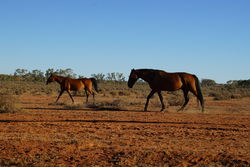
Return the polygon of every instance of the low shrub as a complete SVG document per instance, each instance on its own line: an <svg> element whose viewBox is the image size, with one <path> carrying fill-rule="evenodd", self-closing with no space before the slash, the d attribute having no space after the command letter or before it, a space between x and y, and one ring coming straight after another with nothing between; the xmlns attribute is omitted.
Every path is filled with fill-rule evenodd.
<svg viewBox="0 0 250 167"><path fill-rule="evenodd" d="M167 102L169 106L181 106L184 102L184 97L180 95L176 94L169 94L167 98Z"/></svg>
<svg viewBox="0 0 250 167"><path fill-rule="evenodd" d="M14 113L20 111L21 109L18 105L18 99L15 97L11 95L0 95L0 113Z"/></svg>
<svg viewBox="0 0 250 167"><path fill-rule="evenodd" d="M128 91L119 91L118 94L120 96L129 96L130 94L130 92Z"/></svg>

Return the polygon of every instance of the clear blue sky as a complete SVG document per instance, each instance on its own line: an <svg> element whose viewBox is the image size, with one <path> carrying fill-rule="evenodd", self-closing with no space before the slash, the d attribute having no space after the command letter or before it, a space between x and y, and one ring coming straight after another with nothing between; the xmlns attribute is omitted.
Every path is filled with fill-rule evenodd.
<svg viewBox="0 0 250 167"><path fill-rule="evenodd" d="M201 79L212 79L219 83L224 83L229 80L250 79L250 0L244 0L0 0L0 74L13 74L18 67L30 70L38 69L44 71L49 68L60 69L72 68L78 75L89 76L94 73L122 72L127 77L131 68L149 68L162 69L169 72L182 71L194 73Z"/></svg>

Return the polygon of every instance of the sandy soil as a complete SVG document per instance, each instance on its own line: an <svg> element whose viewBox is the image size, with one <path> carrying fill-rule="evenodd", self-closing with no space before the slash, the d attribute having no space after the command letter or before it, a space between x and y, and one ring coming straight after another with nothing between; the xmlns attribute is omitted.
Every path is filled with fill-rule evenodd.
<svg viewBox="0 0 250 167"><path fill-rule="evenodd" d="M51 102L55 100L55 96L31 96L25 95L21 97L22 111L14 114L0 114L0 166L101 166L250 166L250 98L241 99L226 101L220 101L206 100L206 112L202 113L191 104L184 112L177 113L175 107L169 107L167 112L157 112L160 108L148 106L151 111L147 112L140 111L144 106L127 106L127 110L120 110L118 111L83 107L72 109L68 109L61 105L51 104ZM62 101L69 101L68 96L63 96ZM75 97L77 101L81 101L80 97Z"/></svg>

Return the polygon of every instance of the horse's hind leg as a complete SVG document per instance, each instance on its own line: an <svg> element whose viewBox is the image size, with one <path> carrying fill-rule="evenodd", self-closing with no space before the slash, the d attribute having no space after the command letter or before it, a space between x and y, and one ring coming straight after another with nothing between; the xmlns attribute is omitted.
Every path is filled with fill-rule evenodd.
<svg viewBox="0 0 250 167"><path fill-rule="evenodd" d="M191 91L197 98L197 106L199 109L199 103L200 103L202 111L203 113L204 111L204 104L202 94L198 94L198 92L196 90L192 89Z"/></svg>
<svg viewBox="0 0 250 167"><path fill-rule="evenodd" d="M182 106L178 111L183 111L183 110L189 101L188 90L184 89L183 90L185 100L184 104Z"/></svg>
<svg viewBox="0 0 250 167"><path fill-rule="evenodd" d="M95 93L93 91L89 90L86 92L88 92L87 95L87 103L88 101L89 94L90 96L92 93L93 99L93 104L95 104Z"/></svg>
<svg viewBox="0 0 250 167"><path fill-rule="evenodd" d="M95 104L95 94L92 90L93 100L93 104Z"/></svg>
<svg viewBox="0 0 250 167"><path fill-rule="evenodd" d="M158 91L158 95L162 105L162 107L161 111L164 111L165 107L163 100L163 97L160 91Z"/></svg>
<svg viewBox="0 0 250 167"><path fill-rule="evenodd" d="M88 103L88 99L89 95L88 91L85 89L86 99L86 103Z"/></svg>

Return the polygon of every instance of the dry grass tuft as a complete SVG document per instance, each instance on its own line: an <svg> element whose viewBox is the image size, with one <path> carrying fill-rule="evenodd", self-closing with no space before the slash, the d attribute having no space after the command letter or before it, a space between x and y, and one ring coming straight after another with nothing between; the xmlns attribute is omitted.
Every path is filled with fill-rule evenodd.
<svg viewBox="0 0 250 167"><path fill-rule="evenodd" d="M84 107L84 104L80 103L67 103L63 105L64 110L65 109L74 110L80 109Z"/></svg>
<svg viewBox="0 0 250 167"><path fill-rule="evenodd" d="M21 110L22 109L18 106L17 102L18 104L18 99L15 97L11 95L0 95L0 113L15 113Z"/></svg>
<svg viewBox="0 0 250 167"><path fill-rule="evenodd" d="M87 106L90 108L92 108L96 110L103 110L118 111L126 110L125 107L126 105L124 101L120 99L116 100L114 100L110 102L104 101L90 105Z"/></svg>
<svg viewBox="0 0 250 167"><path fill-rule="evenodd" d="M164 103L169 106L179 106L183 104L184 100L183 94L182 91L177 91L173 92L162 92L164 100ZM157 96L158 100L160 99Z"/></svg>

